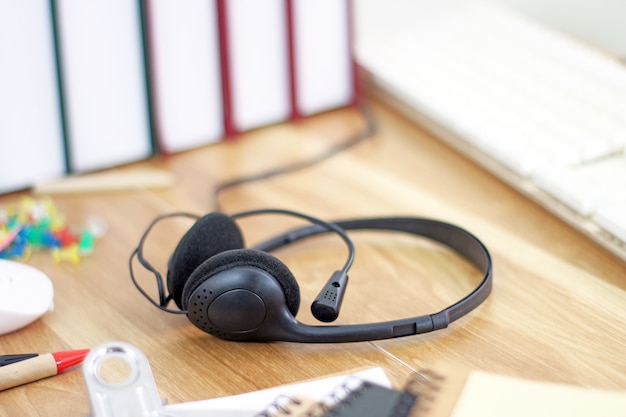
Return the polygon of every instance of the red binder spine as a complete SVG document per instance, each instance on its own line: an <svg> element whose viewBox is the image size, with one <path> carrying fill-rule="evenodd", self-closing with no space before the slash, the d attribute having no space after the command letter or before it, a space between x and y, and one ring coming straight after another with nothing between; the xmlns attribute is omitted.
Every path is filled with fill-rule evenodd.
<svg viewBox="0 0 626 417"><path fill-rule="evenodd" d="M222 81L222 92L224 120L224 127L225 139L230 139L239 133L235 126L233 116L232 81L230 75L230 67L229 44L227 25L228 19L227 0L217 0L218 27L219 35L220 66Z"/></svg>
<svg viewBox="0 0 626 417"><path fill-rule="evenodd" d="M291 110L290 119L294 121L300 120L302 117L298 107L297 95L296 66L295 53L296 55L295 44L294 15L293 4L293 0L285 0L285 4L287 27L288 62L289 66L289 84L290 104Z"/></svg>
<svg viewBox="0 0 626 417"><path fill-rule="evenodd" d="M352 70L353 92L353 97L350 105L355 106L360 103L362 96L362 76L356 58L355 49L355 30L354 19L355 17L353 0L346 0L348 11L348 32L347 34L349 42L349 53Z"/></svg>

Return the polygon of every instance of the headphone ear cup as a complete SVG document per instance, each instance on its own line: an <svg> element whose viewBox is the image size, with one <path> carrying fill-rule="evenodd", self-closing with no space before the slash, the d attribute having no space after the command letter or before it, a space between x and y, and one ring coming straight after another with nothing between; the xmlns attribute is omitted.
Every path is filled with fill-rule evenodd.
<svg viewBox="0 0 626 417"><path fill-rule="evenodd" d="M193 272L187 281L182 292L183 309L187 309L188 300L192 293L204 282L220 272L231 269L243 266L249 266L256 267L265 271L275 278L283 290L288 310L294 317L297 313L300 305L300 293L299 286L294 276L284 263L269 253L253 249L236 249L219 253L206 261L195 270Z"/></svg>
<svg viewBox="0 0 626 417"><path fill-rule="evenodd" d="M218 253L234 249L240 249L244 247L243 237L239 228L231 217L219 212L214 212L201 217L186 233L179 242L168 262L167 285L169 293L179 308L182 308L182 295L185 284L190 276L198 266Z"/></svg>

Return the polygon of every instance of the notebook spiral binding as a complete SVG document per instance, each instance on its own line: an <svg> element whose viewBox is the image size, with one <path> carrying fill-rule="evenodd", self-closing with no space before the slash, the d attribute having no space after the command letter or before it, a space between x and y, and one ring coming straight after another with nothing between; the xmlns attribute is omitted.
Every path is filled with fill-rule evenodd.
<svg viewBox="0 0 626 417"><path fill-rule="evenodd" d="M447 377L428 369L417 371L416 376L410 377L404 387L404 391L414 396L418 399L411 410L410 417L425 417L430 415L432 405L437 398L442 387Z"/></svg>

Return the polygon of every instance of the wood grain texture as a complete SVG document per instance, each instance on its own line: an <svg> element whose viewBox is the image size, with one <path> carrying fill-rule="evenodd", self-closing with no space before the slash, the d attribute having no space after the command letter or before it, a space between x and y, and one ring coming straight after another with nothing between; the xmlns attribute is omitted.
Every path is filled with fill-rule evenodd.
<svg viewBox="0 0 626 417"><path fill-rule="evenodd" d="M414 125L375 101L370 105L378 125L377 134L352 149L302 171L236 187L221 193L220 205L227 214L260 207L287 208L327 219L373 216L407 215L435 218L463 226L482 239L492 253L495 267L494 292L482 306L446 329L431 334L369 343L307 345L292 343L232 343L202 333L181 316L168 315L155 309L134 289L128 274L128 259L148 223L157 215L178 210L202 214L216 209L215 186L221 182L307 159L359 132L365 124L361 114L352 108L334 111L292 124L283 124L256 130L229 141L116 169L120 172L137 168L167 169L176 176L173 187L55 196L54 201L69 221L83 225L87 216L97 216L108 224L108 233L96 242L95 252L77 264L56 264L48 253L36 253L29 262L52 278L55 289L55 310L28 327L0 337L0 353L44 352L91 347L116 339L139 346L150 361L159 391L171 404L240 393L368 366L382 366L398 387L411 372L439 360L462 361L472 367L522 377L597 387L626 390L626 266L572 229ZM440 246L412 237L392 233L353 233L357 253L339 322L345 324L388 320L438 311L463 296L480 281L479 273L459 257ZM36 416L85 415L90 411L80 370L72 370L61 375L0 393L0 416ZM345 260L346 250L339 238L324 236L284 248L275 253L297 277L303 299L298 318L307 323L315 323L308 308L323 283ZM156 229L146 247L147 255L164 274L170 253L191 222L178 219L165 222ZM240 221L247 246L302 223L277 216L264 216ZM13 203L29 192L0 196L0 204ZM139 280L146 286L152 282L149 274L139 273Z"/></svg>

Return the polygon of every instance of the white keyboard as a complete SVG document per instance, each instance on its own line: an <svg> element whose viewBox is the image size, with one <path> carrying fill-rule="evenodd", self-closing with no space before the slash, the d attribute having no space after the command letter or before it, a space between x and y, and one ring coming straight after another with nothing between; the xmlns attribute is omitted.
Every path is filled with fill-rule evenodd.
<svg viewBox="0 0 626 417"><path fill-rule="evenodd" d="M520 16L488 4L463 2L453 7L441 7L424 17L415 6L413 20L407 11L394 25L370 37L357 47L357 59L380 95L478 162L626 260L626 66L602 53Z"/></svg>

